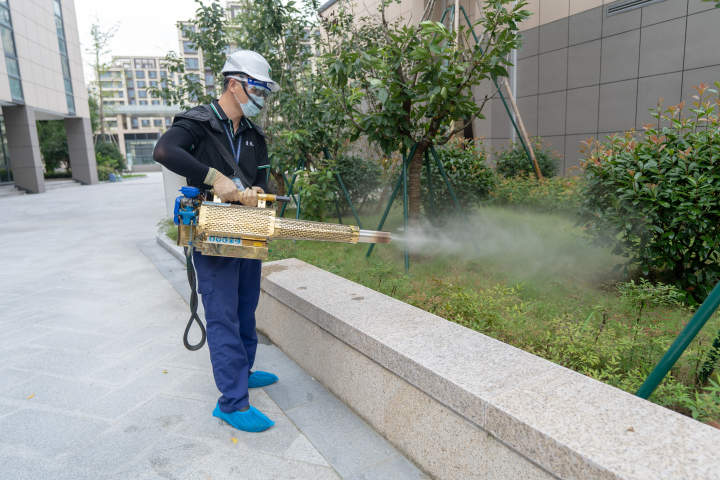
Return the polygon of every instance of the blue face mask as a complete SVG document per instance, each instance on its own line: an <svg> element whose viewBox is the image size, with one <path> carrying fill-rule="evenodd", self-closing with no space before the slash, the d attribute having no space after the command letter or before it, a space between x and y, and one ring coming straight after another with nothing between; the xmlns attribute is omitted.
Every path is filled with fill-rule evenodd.
<svg viewBox="0 0 720 480"><path fill-rule="evenodd" d="M248 117L253 117L260 113L261 110L264 106L265 101L263 97L258 96L251 93L247 93L249 97L248 101L242 104L234 93L233 94L238 104L242 110L244 115Z"/></svg>

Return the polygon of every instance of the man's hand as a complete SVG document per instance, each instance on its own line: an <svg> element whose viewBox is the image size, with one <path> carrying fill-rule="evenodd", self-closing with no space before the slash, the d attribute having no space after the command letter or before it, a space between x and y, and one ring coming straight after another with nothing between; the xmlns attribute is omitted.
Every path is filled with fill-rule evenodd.
<svg viewBox="0 0 720 480"><path fill-rule="evenodd" d="M224 202L238 201L240 198L241 192L239 192L235 183L230 179L219 172L213 184L214 193Z"/></svg>
<svg viewBox="0 0 720 480"><path fill-rule="evenodd" d="M239 192L238 199L243 205L256 207L258 203L258 199L257 195L264 192L262 188L257 186L250 187L252 188L247 188L241 192Z"/></svg>

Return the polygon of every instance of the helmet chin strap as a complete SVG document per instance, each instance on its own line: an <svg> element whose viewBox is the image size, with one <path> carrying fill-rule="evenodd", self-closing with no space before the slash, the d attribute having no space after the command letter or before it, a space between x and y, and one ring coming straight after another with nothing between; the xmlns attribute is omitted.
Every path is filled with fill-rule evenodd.
<svg viewBox="0 0 720 480"><path fill-rule="evenodd" d="M259 105L252 97L247 91L245 84L245 82L240 82L241 85L246 96L259 110L263 110L263 106Z"/></svg>

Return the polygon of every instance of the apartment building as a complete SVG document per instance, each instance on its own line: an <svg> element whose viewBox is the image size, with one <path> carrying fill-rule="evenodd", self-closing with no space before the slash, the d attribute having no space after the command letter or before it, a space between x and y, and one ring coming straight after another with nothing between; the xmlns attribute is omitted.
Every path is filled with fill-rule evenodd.
<svg viewBox="0 0 720 480"><path fill-rule="evenodd" d="M581 142L589 138L603 138L611 134L639 128L652 119L648 110L662 98L665 105L678 104L682 99L691 100L694 85L720 80L720 9L714 8L714 3L696 0L529 0L526 8L533 14L520 26L523 44L514 56L516 67L510 72L519 110L530 135L539 137L563 159L560 166L563 174L572 174L582 158ZM474 122L473 135L482 138L489 151L505 149L516 135L501 100L495 97L484 109L485 119ZM390 18L418 22L427 4L422 0L404 0L399 4L392 4L388 12ZM473 22L480 13L480 2L461 0L460 5L464 7ZM356 9L361 14L376 13L377 0L359 0ZM430 19L439 20L444 9L455 2L443 0L436 1ZM491 84L482 86L475 91L476 98L496 94ZM337 7L336 0L330 0L320 8L323 15L331 14Z"/></svg>
<svg viewBox="0 0 720 480"><path fill-rule="evenodd" d="M45 192L44 170L40 151L36 121L63 119L66 130L73 178L84 184L97 183L97 174L89 115L88 99L84 81L80 46L75 9L73 0L0 0L0 31L4 58L0 63L0 104L2 111L0 124L0 183L14 183L16 187L31 193Z"/></svg>
<svg viewBox="0 0 720 480"><path fill-rule="evenodd" d="M100 84L102 88L106 130L116 140L121 151L126 157L129 169L137 171L159 170L160 166L153 161L152 152L159 136L172 124L172 118L180 111L178 107L166 104L162 98L153 95L152 88L156 87L161 88L170 80L177 81L177 76L169 71L164 57L138 56L114 56L110 68L101 74ZM201 84L208 95L217 95L216 74L205 67L202 54L190 41L188 33L194 31L195 27L191 22L181 22L177 29L178 53L184 64L185 70L192 80ZM227 17L231 19L242 12L242 4L238 2L226 2Z"/></svg>
<svg viewBox="0 0 720 480"><path fill-rule="evenodd" d="M178 108L167 105L161 98L153 94L153 88L162 88L172 75L162 57L140 56L117 56L112 58L111 67L101 73L99 84L101 88L106 132L112 136L125 156L130 170L136 171L159 170L152 158L152 152L156 141L165 129L170 126L174 115L180 111Z"/></svg>

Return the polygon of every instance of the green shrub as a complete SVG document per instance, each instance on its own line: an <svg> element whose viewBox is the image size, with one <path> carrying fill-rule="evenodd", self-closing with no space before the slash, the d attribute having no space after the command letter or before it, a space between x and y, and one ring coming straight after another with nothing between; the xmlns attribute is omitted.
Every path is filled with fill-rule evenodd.
<svg viewBox="0 0 720 480"><path fill-rule="evenodd" d="M517 206L525 208L531 208L538 211L577 213L581 203L580 191L582 180L576 177L556 177L544 178L541 182L533 177L524 177L520 176L513 178L498 177L490 196L492 203L499 205Z"/></svg>
<svg viewBox="0 0 720 480"><path fill-rule="evenodd" d="M106 142L98 142L95 146L95 153L98 166L103 165L110 167L115 171L122 172L126 167L125 159L119 149L114 143Z"/></svg>
<svg viewBox="0 0 720 480"><path fill-rule="evenodd" d="M382 173L382 166L374 159L365 159L360 157L348 155L340 155L335 162L335 171L339 173L355 207L360 208L370 199L380 185ZM340 203L343 213L347 213L350 211L349 206L343 195ZM339 185L334 188L339 189Z"/></svg>
<svg viewBox="0 0 720 480"><path fill-rule="evenodd" d="M312 220L322 221L329 212L333 211L336 197L336 193L338 189L337 182L331 169L327 168L312 170L302 170L297 177L295 185L294 192L300 195L301 218Z"/></svg>
<svg viewBox="0 0 720 480"><path fill-rule="evenodd" d="M582 209L584 227L598 240L615 246L615 252L627 256L631 264L639 267L641 272L652 279L674 284L684 289L697 301L703 300L710 290L720 279L720 169L717 162L720 157L720 122L718 118L719 98L716 90L700 84L688 117L682 118L683 104L652 112L658 122L645 126L642 133L629 132L622 136L614 136L603 142L588 142L589 151L584 164L585 178Z"/></svg>
<svg viewBox="0 0 720 480"><path fill-rule="evenodd" d="M510 148L502 152L496 153L496 170L498 174L504 177L509 178L524 176L536 176L533 166L528 157L521 143L517 142L510 145ZM541 172L544 177L552 177L557 173L559 160L558 154L545 147L540 139L536 138L532 140L534 152Z"/></svg>
<svg viewBox="0 0 720 480"><path fill-rule="evenodd" d="M486 157L484 151L472 140L453 140L447 144L437 149L437 153L460 204L464 207L471 207L476 205L487 198L494 183L494 174L485 164ZM429 153L431 173L428 178L427 165L422 169L422 196L424 210L430 217L439 220L446 218L448 213L454 212L455 206L451 195L432 155ZM432 194L429 190L432 184Z"/></svg>

